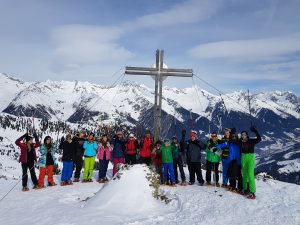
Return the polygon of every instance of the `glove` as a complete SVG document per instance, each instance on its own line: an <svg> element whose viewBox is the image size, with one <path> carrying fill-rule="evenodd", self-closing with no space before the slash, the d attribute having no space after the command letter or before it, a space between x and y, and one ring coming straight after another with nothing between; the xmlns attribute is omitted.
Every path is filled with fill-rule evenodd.
<svg viewBox="0 0 300 225"><path fill-rule="evenodd" d="M186 134L186 130L184 129L182 129L182 136L185 136Z"/></svg>
<svg viewBox="0 0 300 225"><path fill-rule="evenodd" d="M110 143L107 143L107 147L110 147Z"/></svg>
<svg viewBox="0 0 300 225"><path fill-rule="evenodd" d="M216 147L212 147L210 150L215 153L217 150L217 148Z"/></svg>
<svg viewBox="0 0 300 225"><path fill-rule="evenodd" d="M37 134L35 133L33 133L33 136L35 139L38 138Z"/></svg>
<svg viewBox="0 0 300 225"><path fill-rule="evenodd" d="M255 126L251 126L250 129L250 131L255 132L257 132L257 128L256 130Z"/></svg>

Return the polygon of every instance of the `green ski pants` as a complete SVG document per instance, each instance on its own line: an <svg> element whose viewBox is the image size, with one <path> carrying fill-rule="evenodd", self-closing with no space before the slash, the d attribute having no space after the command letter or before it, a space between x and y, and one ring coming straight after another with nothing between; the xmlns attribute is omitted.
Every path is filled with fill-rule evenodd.
<svg viewBox="0 0 300 225"><path fill-rule="evenodd" d="M85 157L84 160L84 174L83 179L92 179L93 172L95 161L95 157Z"/></svg>
<svg viewBox="0 0 300 225"><path fill-rule="evenodd" d="M243 189L246 190L248 189L248 185L249 183L249 188L251 193L255 193L256 191L255 177L254 173L255 165L255 160L254 153L246 153L248 154L242 153L241 161L242 165L243 184Z"/></svg>

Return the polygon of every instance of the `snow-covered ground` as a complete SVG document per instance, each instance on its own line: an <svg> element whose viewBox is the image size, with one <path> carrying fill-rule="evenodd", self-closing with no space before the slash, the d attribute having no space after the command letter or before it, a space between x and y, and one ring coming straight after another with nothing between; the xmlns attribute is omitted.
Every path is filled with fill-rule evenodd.
<svg viewBox="0 0 300 225"><path fill-rule="evenodd" d="M249 200L242 196L228 191L222 188L195 185L183 187L160 187L172 201L168 205L152 196L152 190L146 177L149 172L147 166L137 165L127 170L122 171L121 179L110 180L107 184L91 183L76 183L71 186L60 187L62 186L49 187L39 190L31 190L27 192L22 192L20 182L0 203L0 224L10 225L23 224L39 225L58 224L62 225L89 224L125 224L129 225L166 224L214 224L219 225L248 224L293 225L300 224L300 186L273 180L257 180L257 200ZM8 180L0 179L0 199L19 181L9 177ZM20 166L8 173L16 176L21 174ZM1 174L7 173L6 164L0 170ZM60 176L55 176L56 182L59 182ZM98 176L96 170L93 178ZM108 173L111 177L111 169Z"/></svg>

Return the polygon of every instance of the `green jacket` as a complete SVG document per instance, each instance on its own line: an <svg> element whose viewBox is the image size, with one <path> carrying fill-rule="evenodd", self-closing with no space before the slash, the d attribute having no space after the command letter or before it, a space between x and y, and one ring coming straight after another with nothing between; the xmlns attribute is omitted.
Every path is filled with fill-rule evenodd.
<svg viewBox="0 0 300 225"><path fill-rule="evenodd" d="M173 160L172 153L175 153L177 151L175 147L171 145L167 147L163 146L161 146L160 149L157 150L157 152L161 152L162 154L162 163L173 163Z"/></svg>
<svg viewBox="0 0 300 225"><path fill-rule="evenodd" d="M217 163L221 161L220 156L219 156L211 151L210 149L220 143L221 142L217 139L218 140L214 141L211 139L207 141L206 147L207 157L207 161L215 163Z"/></svg>

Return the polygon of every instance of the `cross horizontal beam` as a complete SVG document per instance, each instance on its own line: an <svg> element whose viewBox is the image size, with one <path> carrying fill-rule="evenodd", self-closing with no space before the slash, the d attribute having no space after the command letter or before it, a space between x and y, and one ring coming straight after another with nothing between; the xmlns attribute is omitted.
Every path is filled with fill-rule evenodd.
<svg viewBox="0 0 300 225"><path fill-rule="evenodd" d="M146 75L155 76L159 74L162 76L173 76L188 77L192 77L193 75L193 70L191 69L175 69L161 68L158 72L158 69L156 68L137 67L136 67L126 67L125 74L130 75Z"/></svg>

